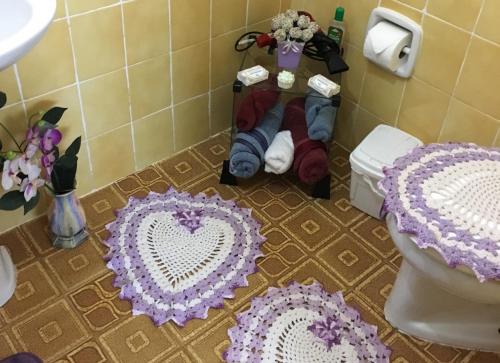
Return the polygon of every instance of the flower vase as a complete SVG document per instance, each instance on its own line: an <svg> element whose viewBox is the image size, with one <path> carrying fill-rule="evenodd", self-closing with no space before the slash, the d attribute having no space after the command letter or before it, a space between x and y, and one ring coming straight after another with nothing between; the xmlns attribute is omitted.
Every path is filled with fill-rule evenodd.
<svg viewBox="0 0 500 363"><path fill-rule="evenodd" d="M277 57L278 67L293 70L297 69L299 65L304 45L304 43L300 43L293 41L282 41L278 43L278 49Z"/></svg>
<svg viewBox="0 0 500 363"><path fill-rule="evenodd" d="M50 227L52 234L52 242L54 247L59 248L75 248L87 239L89 235L86 226L86 218L82 207L73 189L73 191L63 194L56 194L49 214L50 218Z"/></svg>

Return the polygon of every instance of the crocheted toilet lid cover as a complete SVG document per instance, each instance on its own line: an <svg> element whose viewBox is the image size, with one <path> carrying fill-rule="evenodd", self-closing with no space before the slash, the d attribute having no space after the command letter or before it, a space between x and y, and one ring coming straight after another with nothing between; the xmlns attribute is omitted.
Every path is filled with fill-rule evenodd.
<svg viewBox="0 0 500 363"><path fill-rule="evenodd" d="M251 211L237 206L234 202L221 199L218 195L209 197L204 194L193 195L179 192L171 188L165 194L151 193L143 199L130 198L128 204L116 212L117 219L106 226L111 235L104 243L110 248L105 258L109 260L107 266L116 273L115 286L121 288L120 298L131 300L134 315L143 314L149 315L158 326L171 319L180 326L191 318L206 318L209 307L223 307L223 298L234 298L233 289L248 285L246 276L256 271L255 259L261 256L260 246L265 239L259 234L260 225L251 215Z"/></svg>
<svg viewBox="0 0 500 363"><path fill-rule="evenodd" d="M481 282L490 279L500 279L500 148L483 148L473 144L450 143L448 144L432 144L417 148L408 154L396 160L393 167L384 169L385 178L380 181L379 185L386 193L382 214L389 212L397 217L399 232L415 234L415 243L421 248L431 247L440 253L448 264L452 267L462 264L472 269Z"/></svg>
<svg viewBox="0 0 500 363"><path fill-rule="evenodd" d="M325 291L320 284L304 285L295 282L287 287L281 288L270 287L264 297L256 297L252 300L251 307L246 311L237 315L237 325L228 331L232 344L224 354L226 361L232 363L262 362L267 363L302 363L306 362L329 363L346 363L367 362L376 363L389 362L390 350L382 344L377 335L377 328L362 321L358 312L354 309L346 305L341 292L331 294Z"/></svg>

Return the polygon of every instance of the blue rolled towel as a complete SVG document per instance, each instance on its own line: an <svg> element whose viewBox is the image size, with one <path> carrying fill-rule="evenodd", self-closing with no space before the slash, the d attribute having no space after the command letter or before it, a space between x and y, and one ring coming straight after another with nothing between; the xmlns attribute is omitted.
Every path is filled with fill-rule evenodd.
<svg viewBox="0 0 500 363"><path fill-rule="evenodd" d="M337 107L332 106L332 100L311 89L306 96L305 105L305 112L309 138L313 140L319 140L323 142L327 142L331 140L337 108Z"/></svg>
<svg viewBox="0 0 500 363"><path fill-rule="evenodd" d="M230 153L230 173L238 177L245 178L249 178L256 174L264 161L264 155L279 129L283 118L284 108L282 104L278 103L265 114L259 126L249 131L239 132L235 138Z"/></svg>

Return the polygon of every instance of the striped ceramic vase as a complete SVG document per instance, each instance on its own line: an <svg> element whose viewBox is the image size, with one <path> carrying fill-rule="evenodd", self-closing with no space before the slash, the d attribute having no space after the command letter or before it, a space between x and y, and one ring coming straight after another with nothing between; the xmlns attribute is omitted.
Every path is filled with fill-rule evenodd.
<svg viewBox="0 0 500 363"><path fill-rule="evenodd" d="M57 248L73 248L78 246L88 238L88 231L87 231L85 214L81 205L74 191L54 196L54 200L49 213L53 246Z"/></svg>

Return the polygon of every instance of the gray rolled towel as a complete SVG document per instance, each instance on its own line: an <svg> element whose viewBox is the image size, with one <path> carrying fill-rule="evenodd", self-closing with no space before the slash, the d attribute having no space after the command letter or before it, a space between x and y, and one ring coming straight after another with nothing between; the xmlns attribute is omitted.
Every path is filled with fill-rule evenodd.
<svg viewBox="0 0 500 363"><path fill-rule="evenodd" d="M337 107L332 106L332 102L331 98L326 98L315 90L310 89L305 100L305 111L308 130L308 135L311 140L318 140L324 142L330 141L332 136Z"/></svg>
<svg viewBox="0 0 500 363"><path fill-rule="evenodd" d="M265 114L259 126L249 131L239 132L236 136L230 152L230 173L238 177L247 178L251 177L257 173L264 161L264 156L267 149L271 143L279 129L283 118L284 108L282 104L278 103Z"/></svg>

